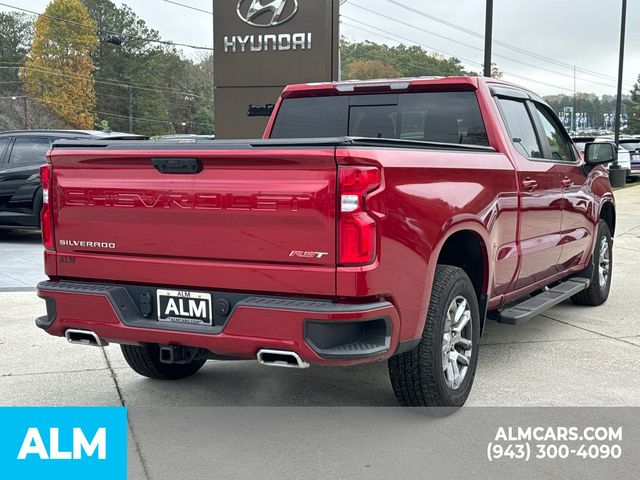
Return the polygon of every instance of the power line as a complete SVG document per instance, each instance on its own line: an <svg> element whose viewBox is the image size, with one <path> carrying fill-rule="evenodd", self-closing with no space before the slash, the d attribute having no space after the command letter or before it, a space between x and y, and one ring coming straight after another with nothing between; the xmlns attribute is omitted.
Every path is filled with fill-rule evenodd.
<svg viewBox="0 0 640 480"><path fill-rule="evenodd" d="M186 95L193 96L197 98L207 98L192 92L176 90L168 87L163 87L154 85L131 82L132 89L141 89L157 91L163 91L167 93L173 93L179 95ZM36 69L32 67L26 67L22 64L13 62L6 62L0 61L0 64L12 66L0 66L0 69L8 69L13 68L17 69L22 68L26 68L43 73L48 73L84 80L90 80L90 78L65 74L54 70L42 69ZM130 84L127 82L120 82L107 78L94 76L93 79L96 83L119 86L128 88Z"/></svg>
<svg viewBox="0 0 640 480"><path fill-rule="evenodd" d="M172 4L189 9L212 15L213 15L213 12L189 5L178 2L171 0L161 0L167 3Z"/></svg>
<svg viewBox="0 0 640 480"><path fill-rule="evenodd" d="M16 10L47 18L61 22L94 30L94 29L101 33L108 34L119 34L119 32L115 32L102 29L71 20L46 14L4 3L0 3L0 6L4 6ZM180 46L195 49L213 51L211 47L200 46L177 42L160 40L149 38L133 36L129 36L130 39L138 40L150 43L155 43L172 46Z"/></svg>
<svg viewBox="0 0 640 480"><path fill-rule="evenodd" d="M396 0L387 0L388 2L398 6L419 15L473 36L484 39L484 35L456 24L419 10L402 3ZM531 56L541 60L571 69L573 69L574 65L533 52L493 38L493 42L505 48L507 48L522 54ZM584 74L593 76L612 81L618 80L614 77L590 70L582 68L576 66L576 70ZM625 83L630 84L633 82L626 82Z"/></svg>
<svg viewBox="0 0 640 480"><path fill-rule="evenodd" d="M190 92L176 90L164 87L133 83L119 82L111 80L99 80L103 77L84 77L77 75L66 74L48 69L39 69L32 67L28 67L21 65L23 66L0 66L0 69L15 69L24 68L27 70L70 78L87 81L94 81L95 83L109 85L124 87L128 88L130 86L134 89L158 92L171 93L181 95L192 96L196 98L205 98L207 97Z"/></svg>
<svg viewBox="0 0 640 480"><path fill-rule="evenodd" d="M381 38L387 39L397 43L397 39L392 37L381 34L380 31L367 30L367 29L349 23L343 20L340 20L341 23L348 26L373 34ZM404 39L404 37L398 37L414 45L418 45L423 48L432 50L435 54L445 56L441 52L422 44L418 44L408 39ZM403 65L407 65L416 69L417 70L425 70L426 66L411 62L403 62ZM428 75L432 72L424 72L424 75ZM454 57L450 55L450 60L453 61ZM423 75L421 72L417 76ZM396 35L389 32L385 32L394 35ZM455 60L459 60L457 57ZM473 63L470 60L469 63ZM479 62L477 66L480 66Z"/></svg>
<svg viewBox="0 0 640 480"><path fill-rule="evenodd" d="M395 39L384 35L380 35L378 32L356 25L352 25L343 21L344 24L363 31L377 35L383 38L386 38L393 41L398 41L397 39L408 42L411 44L420 46L426 49L432 50L438 54L443 54L453 58L465 61L467 63L473 64L478 66L482 66L482 63L472 60L457 56L452 53L439 49L434 48L420 43L413 40L379 28L377 30L397 38ZM342 17L361 24L369 27L369 25L356 19L354 19L343 14Z"/></svg>
<svg viewBox="0 0 640 480"><path fill-rule="evenodd" d="M471 49L483 52L482 48L439 34L426 30L422 28L365 7L352 3L351 5L384 18L418 30L422 32L451 42L456 43ZM502 58L534 68L544 70L553 74L573 79L573 75L561 72L529 63L507 56L495 53L494 56ZM614 85L607 83L607 84L593 80L583 78L579 78L584 82L602 85L603 86L611 87ZM354 21L358 21L344 14L344 17ZM390 2L394 0L386 0Z"/></svg>
<svg viewBox="0 0 640 480"><path fill-rule="evenodd" d="M503 71L504 73L515 77L521 78L534 83L552 87L561 90L569 92L573 92L573 90L557 85L538 80L533 79L529 77L525 77L508 71ZM378 29L379 31L398 38L402 40L421 47L434 50L434 49L413 40L382 29ZM480 66L482 66L482 63L460 57L441 50L439 51L451 57L457 58L466 62ZM355 25L350 25L344 21L345 24L364 31L389 39L393 41L398 41L383 35L381 35L377 32ZM354 19L350 20L367 25L358 20ZM350 18L349 17L342 15L346 18Z"/></svg>
<svg viewBox="0 0 640 480"><path fill-rule="evenodd" d="M162 120L137 117L131 117L135 120L150 123L174 124L183 123L197 125L210 126L210 125L202 122L182 121ZM105 112L88 109L81 109L83 112L116 117L129 119L129 115L125 115L108 112ZM62 102L57 102L40 99L34 99L38 103L42 103L54 105L68 105ZM24 95L20 95L18 96L12 96L0 97L0 99L9 99L30 98Z"/></svg>

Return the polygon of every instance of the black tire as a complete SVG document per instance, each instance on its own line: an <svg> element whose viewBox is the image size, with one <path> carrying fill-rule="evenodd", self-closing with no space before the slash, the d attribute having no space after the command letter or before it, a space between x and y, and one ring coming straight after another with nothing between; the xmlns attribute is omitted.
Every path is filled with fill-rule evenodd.
<svg viewBox="0 0 640 480"><path fill-rule="evenodd" d="M600 220L598 226L596 243L592 259L590 284L588 288L571 297L572 302L577 305L596 306L600 305L606 302L610 292L613 267L613 251L612 247L613 243L608 225L604 220ZM601 277L600 266L603 260L601 256L603 252L602 248L603 242L606 242L608 255L608 274L605 282L601 283Z"/></svg>
<svg viewBox="0 0 640 480"><path fill-rule="evenodd" d="M464 404L470 392L476 372L480 326L480 317L476 293L469 278L461 268L445 265L437 265L428 313L421 341L414 350L390 358L388 362L389 373L394 393L401 405L414 407L459 407ZM443 352L446 317L450 306L458 297L462 297L467 301L471 318L471 351L466 372L461 383L455 389L448 385L444 368Z"/></svg>
<svg viewBox="0 0 640 480"><path fill-rule="evenodd" d="M205 363L207 359L195 360L191 363L183 364L167 364L160 362L159 346L156 344L146 344L141 346L129 345L121 345L121 350L125 359L128 364L134 371L143 376L154 379L169 380L176 380L188 377L196 373Z"/></svg>

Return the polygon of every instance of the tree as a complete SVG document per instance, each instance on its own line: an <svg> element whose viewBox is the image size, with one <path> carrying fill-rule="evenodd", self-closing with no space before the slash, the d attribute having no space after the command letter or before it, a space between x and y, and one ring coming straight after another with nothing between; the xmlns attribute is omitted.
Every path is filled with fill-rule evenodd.
<svg viewBox="0 0 640 480"><path fill-rule="evenodd" d="M503 78L503 74L502 70L499 69L495 63L491 63L491 78L497 79L501 79Z"/></svg>
<svg viewBox="0 0 640 480"><path fill-rule="evenodd" d="M23 72L27 94L49 107L70 127L92 129L95 122L94 110L96 103L94 87L92 54L98 46L95 23L80 0L53 0L35 23L33 43L30 56L26 60Z"/></svg>
<svg viewBox="0 0 640 480"><path fill-rule="evenodd" d="M97 24L102 40L93 55L96 71L97 112L100 119L106 119L113 130L127 131L130 113L133 118L133 132L151 136L185 131L185 126L195 132L202 126L206 133L212 133L211 119L213 107L212 55L202 57L195 62L186 58L173 46L160 43L162 39L158 31L151 28L129 7L125 5L118 7L110 0L81 0ZM122 45L114 45L105 41L109 34L118 34L122 40ZM204 125L198 125L196 118L202 108L211 111L203 117L208 119Z"/></svg>
<svg viewBox="0 0 640 480"><path fill-rule="evenodd" d="M403 44L396 46L390 46L369 41L361 42L350 42L342 38L341 43L341 51L342 77L346 79L350 78L350 67L355 62L369 62L373 61L380 62L387 67L392 68L397 72L396 76L405 77L430 76L445 76L471 74L475 75L475 73L465 71L459 60L453 57L447 58L435 53L430 53L420 46L415 45L407 46Z"/></svg>
<svg viewBox="0 0 640 480"><path fill-rule="evenodd" d="M0 12L0 63L3 68L0 69L0 93L4 96L9 96L17 94L22 86L18 76L19 69L24 63L31 41L32 29L33 25L30 19L25 14L19 13L10 13Z"/></svg>
<svg viewBox="0 0 640 480"><path fill-rule="evenodd" d="M627 104L628 119L627 128L628 133L635 134L640 134L640 75L638 75L637 81L631 91L631 97Z"/></svg>
<svg viewBox="0 0 640 480"><path fill-rule="evenodd" d="M395 78L399 76L398 71L393 67L379 60L354 60L349 65L347 69L347 78L365 80L370 79L391 78Z"/></svg>

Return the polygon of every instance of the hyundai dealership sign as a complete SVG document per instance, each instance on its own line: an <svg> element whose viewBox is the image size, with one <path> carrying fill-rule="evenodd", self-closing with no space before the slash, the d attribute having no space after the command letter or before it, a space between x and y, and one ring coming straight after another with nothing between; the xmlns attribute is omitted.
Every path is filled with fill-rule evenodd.
<svg viewBox="0 0 640 480"><path fill-rule="evenodd" d="M239 0L237 6L237 11L238 15L244 22L256 27L274 27L284 23L293 18L298 11L299 5L298 0L275 0L265 3L260 0Z"/></svg>
<svg viewBox="0 0 640 480"><path fill-rule="evenodd" d="M234 138L261 137L267 118L260 115L269 111L265 106L275 103L283 87L288 84L338 80L338 47L339 43L338 20L339 0L214 0L214 48L216 134L217 138ZM250 110L255 114L259 112L258 116L247 116Z"/></svg>

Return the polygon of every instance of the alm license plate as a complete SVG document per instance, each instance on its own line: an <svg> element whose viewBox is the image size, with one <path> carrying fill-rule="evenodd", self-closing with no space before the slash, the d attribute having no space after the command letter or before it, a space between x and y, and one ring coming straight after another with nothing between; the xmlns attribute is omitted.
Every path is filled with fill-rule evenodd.
<svg viewBox="0 0 640 480"><path fill-rule="evenodd" d="M208 293L172 290L167 290L157 289L157 301L158 321L165 322L196 325L207 325L211 326L213 324L212 303L211 295Z"/></svg>

